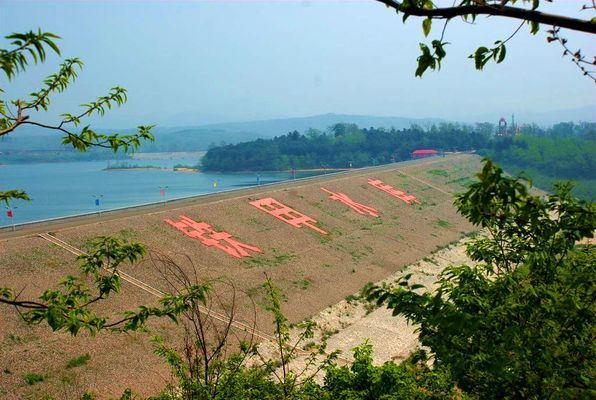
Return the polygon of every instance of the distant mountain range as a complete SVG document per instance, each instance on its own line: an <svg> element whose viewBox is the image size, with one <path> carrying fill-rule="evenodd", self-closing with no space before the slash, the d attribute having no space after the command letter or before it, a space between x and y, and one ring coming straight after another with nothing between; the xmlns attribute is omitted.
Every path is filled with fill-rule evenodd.
<svg viewBox="0 0 596 400"><path fill-rule="evenodd" d="M444 121L443 119L435 118L413 118L359 115L339 114L330 113L314 116L264 120L244 122L224 123L206 125L202 128L207 128L221 130L231 132L251 132L263 137L271 137L283 134L295 130L303 133L310 128L325 130L331 126L338 123L354 123L363 128L374 127L381 127L401 129L408 128L414 124L422 126L427 126Z"/></svg>
<svg viewBox="0 0 596 400"><path fill-rule="evenodd" d="M321 115L240 122L231 122L215 123L198 126L166 127L157 126L153 131L156 137L155 143L145 143L141 148L142 152L161 151L197 151L206 150L213 145L236 143L261 138L270 138L296 130L303 133L312 128L324 131L335 123L354 123L361 127L381 127L401 129L409 127L414 124L427 128L434 124L447 121L443 118L416 118L339 114L329 113ZM60 133L30 126L25 126L11 134L0 138L0 153L7 151L52 150L65 150L60 144ZM584 107L575 109L554 111L542 113L515 113L516 122L520 124L534 122L540 125L548 125L564 121L596 121L596 107ZM470 116L457 120L465 123L484 122L491 122L496 124L501 116L509 120L512 114L497 112L480 116ZM132 133L134 129L101 129L96 130L114 133Z"/></svg>

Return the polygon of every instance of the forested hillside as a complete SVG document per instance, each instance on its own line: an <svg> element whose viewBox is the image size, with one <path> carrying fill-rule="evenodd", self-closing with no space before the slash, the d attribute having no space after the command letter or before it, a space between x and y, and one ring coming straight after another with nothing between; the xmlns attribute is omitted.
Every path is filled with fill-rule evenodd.
<svg viewBox="0 0 596 400"><path fill-rule="evenodd" d="M207 153L201 162L205 171L270 171L294 168L354 168L387 163L409 159L413 150L430 148L442 151L476 151L503 165L512 175L524 172L539 188L548 189L558 180L574 180L579 182L574 194L583 198L592 199L596 196L596 182L592 177L595 171L594 158L596 151L596 123L558 123L547 130L533 124L513 128L508 131L508 136L495 136L496 127L489 123L478 124L474 126L452 123L442 123L423 130L420 126L413 126L407 129L361 128L354 124L335 124L325 132L311 128L304 136L296 131L267 140L263 139L212 148Z"/></svg>
<svg viewBox="0 0 596 400"><path fill-rule="evenodd" d="M545 131L535 126L525 126L521 128L522 134L512 138L495 138L489 142L490 146L481 152L506 168L510 173L515 174L523 172L526 176L530 177L536 186L546 189L550 188L558 180L576 180L577 186L574 190L575 195L585 199L596 199L596 181L594 177L596 166L595 158L596 152L596 123L587 124L560 123Z"/></svg>
<svg viewBox="0 0 596 400"><path fill-rule="evenodd" d="M361 167L408 159L412 151L419 148L434 148L446 151L465 151L486 147L490 138L492 126L488 124L480 124L475 128L465 125L444 123L426 130L416 126L401 130L380 128L360 128L354 124L334 124L327 133L312 128L304 135L296 131L268 140L260 139L243 143L218 147L210 149L202 160L203 168L208 171L279 170L294 168L338 168Z"/></svg>

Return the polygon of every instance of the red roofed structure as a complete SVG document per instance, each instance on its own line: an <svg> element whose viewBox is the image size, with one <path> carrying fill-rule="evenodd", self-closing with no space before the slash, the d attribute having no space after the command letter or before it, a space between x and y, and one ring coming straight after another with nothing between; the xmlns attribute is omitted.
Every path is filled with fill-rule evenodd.
<svg viewBox="0 0 596 400"><path fill-rule="evenodd" d="M411 153L413 159L429 157L436 156L439 154L437 150L431 149L418 149Z"/></svg>

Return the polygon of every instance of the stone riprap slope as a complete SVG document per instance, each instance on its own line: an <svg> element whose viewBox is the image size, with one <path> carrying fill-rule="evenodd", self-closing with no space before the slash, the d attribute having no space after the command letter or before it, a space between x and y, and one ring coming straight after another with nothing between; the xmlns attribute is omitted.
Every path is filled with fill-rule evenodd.
<svg viewBox="0 0 596 400"><path fill-rule="evenodd" d="M151 254L167 255L201 279L231 282L239 292L236 319L251 323L255 305L257 329L267 333L272 333L271 318L264 309L263 282L267 274L281 292L284 312L292 322L298 322L358 291L367 282L381 280L430 253L458 239L473 228L456 212L452 204L452 193L463 191L480 165L478 156L454 155L449 157L421 160L415 163L399 164L236 192L142 212L125 212L122 216L74 226L51 225L52 235L79 249L87 249L90 238L100 235L112 235L144 243ZM119 395L127 386L144 395L156 393L171 377L163 361L152 353L151 334L159 334L176 342L180 336L180 328L162 320L151 325L151 333L120 334L102 333L93 338L84 333L74 338L64 333L53 333L45 326L26 326L12 309L2 308L0 314L0 398L38 398L44 395L75 397L80 391L91 390L103 398ZM77 263L73 254L35 235L0 240L0 273L3 285L22 290L21 298L32 298L68 274L77 274ZM317 221L315 230L305 226L297 228L249 204L267 198L271 198ZM115 312L155 302L155 296L125 282L122 293L97 306L101 312ZM148 258L136 266L123 266L122 271L159 290L168 291L168 287ZM164 221L179 222L182 215L198 223L193 229L208 242L210 232L228 232L232 238L220 235L209 247ZM334 193L343 193L356 202L378 210L379 216L361 215L340 201L330 199L331 194L320 187ZM419 203L409 204L369 184L370 178L417 197ZM70 359L88 353L91 357L85 365L74 368L65 368ZM29 386L22 379L26 373L39 373L45 381ZM215 288L221 292L229 291L229 286L215 282ZM249 257L236 258L227 253L242 254L245 250ZM217 246L233 247L228 253ZM296 213L285 218L297 218ZM238 244L250 245L252 250Z"/></svg>

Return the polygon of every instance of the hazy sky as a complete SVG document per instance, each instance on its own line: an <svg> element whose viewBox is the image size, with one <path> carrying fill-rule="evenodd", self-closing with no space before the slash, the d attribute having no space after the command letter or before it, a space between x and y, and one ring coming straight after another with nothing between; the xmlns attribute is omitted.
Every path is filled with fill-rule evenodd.
<svg viewBox="0 0 596 400"><path fill-rule="evenodd" d="M86 63L75 84L65 93L55 97L50 116L76 110L77 105L103 94L115 84L128 88L129 103L105 117L99 125L119 127L155 122L164 125L181 125L319 114L328 112L413 117L439 117L455 119L490 113L535 112L590 106L596 110L595 84L583 77L569 59L562 58L560 45L546 43L543 26L538 36L531 36L526 25L508 44L507 58L502 65L489 65L484 72L476 72L467 56L479 45L490 45L496 40L505 38L518 27L519 21L479 17L474 26L455 19L447 28L448 54L440 72L427 72L422 79L414 77L420 43L440 36L440 25L436 21L429 39L423 38L420 19L412 18L403 24L400 16L373 0L349 1L76 1L0 1L0 32L4 35L38 28L59 34L62 58L79 57ZM61 58L53 55L45 65L36 67L7 85L4 78L1 85L11 97L22 96L37 88L44 76L54 72ZM589 35L569 33L570 45L592 56L596 53L596 39ZM576 12L585 1L568 0L553 10L589 19L594 15Z"/></svg>

